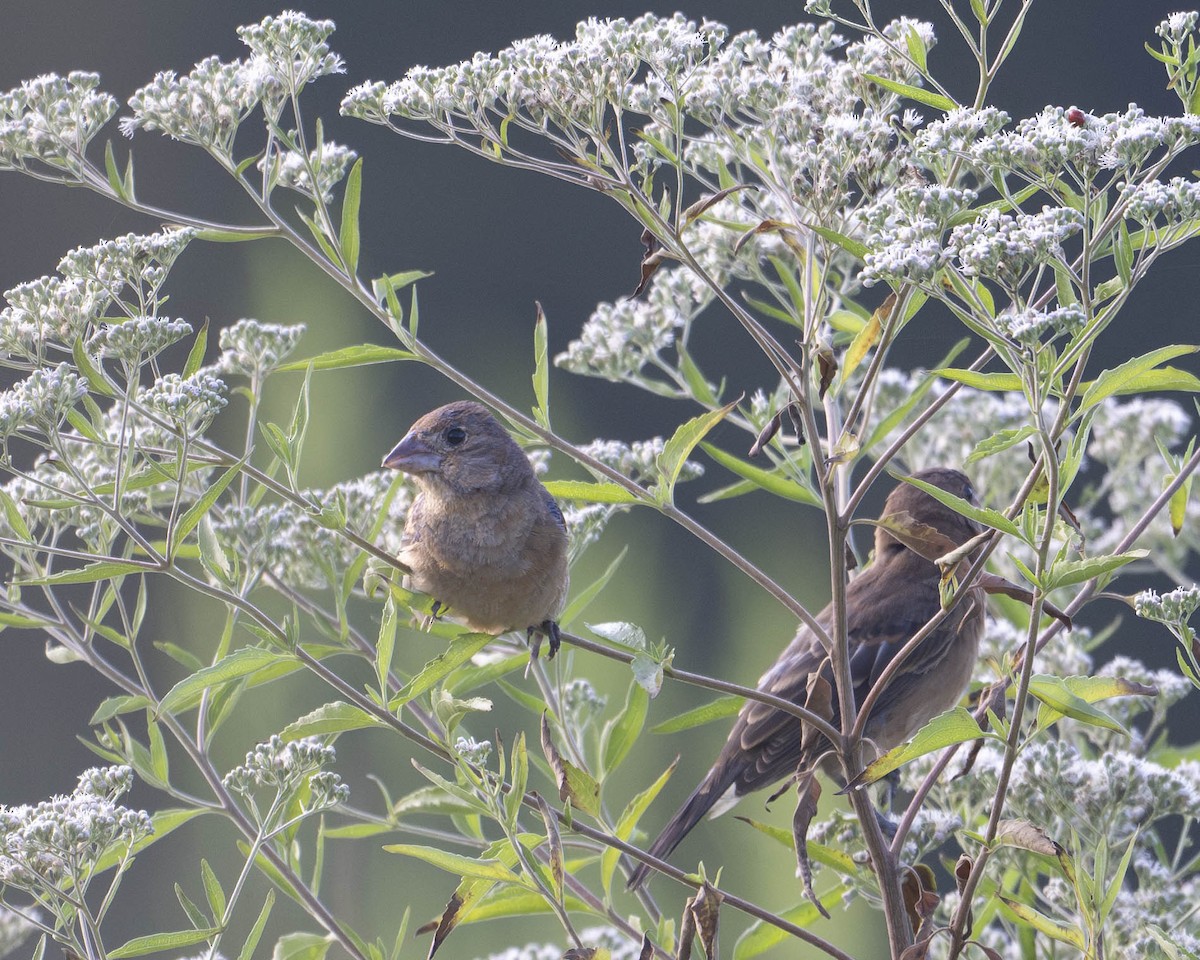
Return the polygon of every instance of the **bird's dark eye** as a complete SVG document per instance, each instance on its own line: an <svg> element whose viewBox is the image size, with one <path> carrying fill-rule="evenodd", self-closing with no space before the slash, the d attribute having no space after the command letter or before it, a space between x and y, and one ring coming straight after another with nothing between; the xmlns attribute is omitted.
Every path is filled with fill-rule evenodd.
<svg viewBox="0 0 1200 960"><path fill-rule="evenodd" d="M465 440L467 435L465 430L461 427L457 426L451 426L444 431L444 439L452 446L458 446Z"/></svg>

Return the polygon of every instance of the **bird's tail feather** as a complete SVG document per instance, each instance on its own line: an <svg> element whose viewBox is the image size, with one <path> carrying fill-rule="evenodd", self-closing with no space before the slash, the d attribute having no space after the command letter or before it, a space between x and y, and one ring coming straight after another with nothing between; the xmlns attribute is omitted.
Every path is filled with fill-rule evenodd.
<svg viewBox="0 0 1200 960"><path fill-rule="evenodd" d="M678 810L646 852L660 859L667 857L676 848L686 835L713 807L718 805L737 778L740 770L736 764L726 763L715 767ZM652 869L646 864L639 864L631 875L627 885L631 891L642 885ZM718 808L722 812L726 804Z"/></svg>

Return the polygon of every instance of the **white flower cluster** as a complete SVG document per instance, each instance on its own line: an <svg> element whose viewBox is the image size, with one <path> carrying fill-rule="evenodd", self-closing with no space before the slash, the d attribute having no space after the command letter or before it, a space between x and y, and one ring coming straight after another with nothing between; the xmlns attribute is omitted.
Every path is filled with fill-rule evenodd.
<svg viewBox="0 0 1200 960"><path fill-rule="evenodd" d="M246 376L258 384L288 357L296 347L305 330L304 325L286 325L265 323L252 319L242 319L220 331L219 343L223 352L216 363L216 369L222 373Z"/></svg>
<svg viewBox="0 0 1200 960"><path fill-rule="evenodd" d="M118 359L132 368L144 360L153 357L172 344L192 334L192 326L185 321L151 316L136 316L119 323L107 323L87 341L86 348L91 354Z"/></svg>
<svg viewBox="0 0 1200 960"><path fill-rule="evenodd" d="M635 82L644 66L657 86L684 83L713 48L724 38L724 28L712 22L698 25L679 14L667 19L647 14L633 21L589 19L578 24L575 41L561 43L546 35L520 40L492 57L482 53L459 64L442 68L415 67L401 80L389 85L370 81L351 90L341 104L343 114L385 124L394 116L441 124L455 114L472 115L489 110L500 117L524 112L535 123L567 129L599 130L607 104L631 109L633 100L642 98Z"/></svg>
<svg viewBox="0 0 1200 960"><path fill-rule="evenodd" d="M480 768L485 767L492 750L492 743L487 740L480 741L473 738L460 736L456 740L454 746L455 753L468 763Z"/></svg>
<svg viewBox="0 0 1200 960"><path fill-rule="evenodd" d="M114 299L127 287L137 290L146 290L151 297L161 288L171 268L196 234L193 228L169 228L155 234L129 234L88 247L81 247L67 253L59 262L58 269L64 276L95 281L104 287Z"/></svg>
<svg viewBox="0 0 1200 960"><path fill-rule="evenodd" d="M1028 309L1004 312L997 319L997 325L1002 332L1019 343L1029 346L1036 346L1049 336L1053 338L1064 335L1073 335L1082 328L1086 321L1086 314L1079 305L1069 305L1046 310Z"/></svg>
<svg viewBox="0 0 1200 960"><path fill-rule="evenodd" d="M239 35L251 50L251 57L226 63L213 56L200 61L189 74L180 77L171 71L162 72L129 99L134 115L121 120L121 130L130 137L137 129L158 130L178 140L200 146L226 158L231 158L234 140L240 125L261 102L272 122L276 122L283 105L309 82L321 76L343 71L342 59L330 51L326 42L334 27L332 21L314 21L298 13L287 11L277 17L268 17L256 25L239 28Z"/></svg>
<svg viewBox="0 0 1200 960"><path fill-rule="evenodd" d="M979 195L974 191L937 186L905 184L882 194L856 215L866 243L871 249L866 256L862 277L863 284L869 286L881 279L918 283L928 282L948 261L950 254L943 245L942 238L952 218L969 209Z"/></svg>
<svg viewBox="0 0 1200 960"><path fill-rule="evenodd" d="M200 371L186 378L176 373L166 374L159 378L139 395L139 400L145 407L169 420L182 432L192 435L203 433L216 415L227 403L224 382L204 371Z"/></svg>
<svg viewBox="0 0 1200 960"><path fill-rule="evenodd" d="M89 143L117 111L115 99L99 90L99 75L75 70L65 78L54 74L42 75L0 95L0 169L26 170L32 168L36 173L41 163L75 179L81 174L85 163L84 154Z"/></svg>
<svg viewBox="0 0 1200 960"><path fill-rule="evenodd" d="M361 551L337 531L345 527L364 534L373 527L391 490L395 474L376 471L326 490L307 490L303 495L315 508L310 512L290 503L264 503L252 506L224 506L214 515L213 528L224 545L240 557L244 566L251 570L266 569L292 589L316 589L339 586L345 570L353 563ZM400 539L412 497L410 484L399 487L388 503L388 518L380 531L379 546L396 556L400 551ZM327 518L323 524L317 515L317 507Z"/></svg>
<svg viewBox="0 0 1200 960"><path fill-rule="evenodd" d="M94 768L81 775L76 790L69 796L61 796L33 805L0 808L0 882L41 897L50 896L69 888L85 889L100 859L111 850L124 850L154 831L148 813L123 808L114 802L132 785L132 771L128 766Z"/></svg>
<svg viewBox="0 0 1200 960"><path fill-rule="evenodd" d="M1182 44L1196 27L1200 14L1194 11L1177 12L1160 22L1155 31L1157 35L1172 44Z"/></svg>
<svg viewBox="0 0 1200 960"><path fill-rule="evenodd" d="M1083 228L1083 216L1076 210L1046 206L1037 214L1020 213L1015 216L1002 213L997 208L989 208L974 221L954 228L948 244L964 275L994 279L1009 287L1019 284L1028 270L1063 257L1062 242Z"/></svg>
<svg viewBox="0 0 1200 960"><path fill-rule="evenodd" d="M333 747L324 744L317 738L306 738L285 743L278 735L273 735L268 741L258 744L246 755L245 762L227 773L222 781L229 789L249 797L259 788L266 788L282 795L290 792L307 783L311 795L304 806L310 812L345 802L349 796L349 790L335 774L322 771L324 766L333 762L336 755Z"/></svg>
<svg viewBox="0 0 1200 960"><path fill-rule="evenodd" d="M342 58L331 51L327 42L336 27L332 20L313 20L299 12L288 10L276 16L267 16L258 24L238 28L239 37L252 50L251 65L260 77L263 97L276 104L300 92L307 84L320 77L345 72Z"/></svg>
<svg viewBox="0 0 1200 960"><path fill-rule="evenodd" d="M1153 590L1147 590L1140 593L1135 597L1135 612L1140 617L1169 625L1175 625L1186 623L1200 606L1200 587L1194 586L1187 588L1182 586L1162 595Z"/></svg>
<svg viewBox="0 0 1200 960"><path fill-rule="evenodd" d="M258 162L258 169L268 171L271 184L285 187L326 203L331 200L334 187L344 178L349 167L358 155L352 149L330 141L324 141L306 156L300 152L275 143L269 155ZM294 143L298 137L296 131L290 131L288 141Z"/></svg>
<svg viewBox="0 0 1200 960"><path fill-rule="evenodd" d="M86 384L64 363L53 368L47 367L34 370L27 378L15 384L11 389L0 394L0 438L7 438L25 427L34 427L45 433L54 433L72 408L87 392Z"/></svg>
<svg viewBox="0 0 1200 960"><path fill-rule="evenodd" d="M1149 226L1164 220L1167 227L1193 223L1200 214L1200 183L1179 176L1168 181L1150 180L1122 186L1120 202L1126 205L1126 217Z"/></svg>
<svg viewBox="0 0 1200 960"><path fill-rule="evenodd" d="M99 283L81 278L42 277L36 280L21 284L3 293L9 305L0 312L0 355L10 363L14 360L28 364L42 362L50 348L69 354L73 342L95 324L109 302L109 295Z"/></svg>

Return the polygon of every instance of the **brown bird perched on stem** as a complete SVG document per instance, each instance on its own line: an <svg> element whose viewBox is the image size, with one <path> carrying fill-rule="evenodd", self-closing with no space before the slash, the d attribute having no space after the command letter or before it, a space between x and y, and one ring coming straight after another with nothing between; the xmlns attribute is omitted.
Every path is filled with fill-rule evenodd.
<svg viewBox="0 0 1200 960"><path fill-rule="evenodd" d="M549 636L551 657L558 650L559 633L556 621L568 591L568 539L563 516L552 496L538 480L526 455L485 407L474 401L457 401L434 410L417 420L401 441L384 457L382 465L412 474L420 491L409 510L399 558L409 567L412 587L436 598L435 613L446 606L473 630L496 635L519 628Z"/></svg>
<svg viewBox="0 0 1200 960"><path fill-rule="evenodd" d="M849 662L856 704L860 704L897 653L941 608L938 567L891 534L886 526L876 527L874 561L846 587L845 602ZM709 772L647 851L660 859L670 854L695 824L710 810L717 816L742 796L810 767L831 747L823 735L802 744L803 721L761 702L749 701L742 707L732 731ZM980 588L973 588L907 657L876 701L863 730L881 753L901 743L925 723L959 701L971 677L984 624L984 598ZM921 541L924 553L935 558L979 533L977 525L911 484L901 483L888 496L881 519L910 543ZM824 677L833 691L834 676L827 651L809 627L803 628L759 682L757 689L804 706L813 674ZM957 470L938 468L917 473L915 477L973 503L974 495L969 479ZM651 868L640 864L628 882L633 889L643 882ZM827 631L831 628L832 608L827 606L816 618ZM842 727L836 692L832 697L832 725Z"/></svg>

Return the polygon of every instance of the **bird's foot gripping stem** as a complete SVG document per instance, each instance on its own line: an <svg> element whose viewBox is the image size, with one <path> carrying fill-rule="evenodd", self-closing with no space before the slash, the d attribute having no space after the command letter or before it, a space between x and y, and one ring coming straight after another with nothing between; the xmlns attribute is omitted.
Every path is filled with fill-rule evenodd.
<svg viewBox="0 0 1200 960"><path fill-rule="evenodd" d="M556 621L549 619L537 626L530 626L527 631L527 636L532 646L531 659L536 660L539 655L542 637L545 636L549 642L549 650L547 659L554 659L561 645L560 629Z"/></svg>

